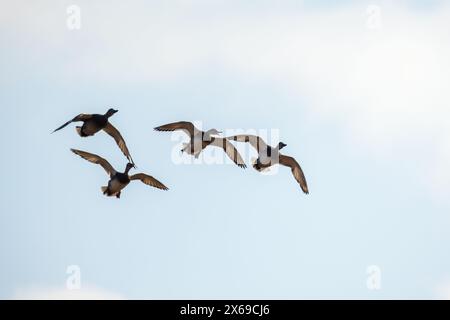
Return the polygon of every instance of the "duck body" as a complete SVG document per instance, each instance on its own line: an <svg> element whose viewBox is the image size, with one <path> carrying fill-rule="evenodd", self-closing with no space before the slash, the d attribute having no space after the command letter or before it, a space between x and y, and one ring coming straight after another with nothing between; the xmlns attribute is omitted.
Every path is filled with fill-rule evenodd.
<svg viewBox="0 0 450 320"><path fill-rule="evenodd" d="M107 195L108 196L115 196L120 199L120 194L123 189L128 186L128 185L131 181L129 175L124 173L121 173L117 172L116 174L112 176L109 182L107 187L102 187L103 194Z"/></svg>
<svg viewBox="0 0 450 320"><path fill-rule="evenodd" d="M181 121L179 122L171 123L154 128L154 130L159 131L173 132L178 130L182 131L188 135L190 139L188 143L184 143L181 152L186 153L195 157L198 158L203 150L209 146L216 147L223 149L226 154L235 164L241 168L247 168L244 161L235 147L226 139L218 136L221 132L215 129L212 129L205 132L195 127L193 123L185 121Z"/></svg>
<svg viewBox="0 0 450 320"><path fill-rule="evenodd" d="M139 180L145 184L162 190L169 190L166 186L159 181L153 177L146 174L142 173L135 174L130 176L129 173L132 168L134 168L134 163L129 163L127 164L124 172L119 172L113 168L111 164L105 159L95 154L75 149L71 149L72 152L84 159L92 163L100 165L106 172L109 175L110 179L107 186L100 187L104 195L111 197L116 196L114 197L120 198L121 193L124 188L127 187L130 182L134 180Z"/></svg>
<svg viewBox="0 0 450 320"><path fill-rule="evenodd" d="M203 131L201 132L195 136L191 137L189 143L184 144L182 151L197 158L199 158L200 155L202 151L214 142L216 141L216 138L214 138L208 135L204 132Z"/></svg>
<svg viewBox="0 0 450 320"><path fill-rule="evenodd" d="M258 136L250 135L237 135L226 138L238 142L245 142L250 144L258 153L258 158L254 161L253 166L254 169L260 172L270 168L271 167L278 164L290 168L293 176L298 183L305 194L309 194L309 191L306 179L302 169L298 162L292 157L281 154L280 150L287 146L284 142L280 142L277 147L273 147L267 144L263 139Z"/></svg>
<svg viewBox="0 0 450 320"><path fill-rule="evenodd" d="M259 171L270 168L272 166L279 163L280 151L278 147L276 148L270 147L272 146L268 146L265 148L261 148L258 153L258 157L253 167Z"/></svg>
<svg viewBox="0 0 450 320"><path fill-rule="evenodd" d="M204 148L203 144L204 146L203 140L204 132L202 131L196 131L195 133L189 136L189 142L183 144L183 148L181 151L193 156L198 157Z"/></svg>
<svg viewBox="0 0 450 320"><path fill-rule="evenodd" d="M104 114L80 114L64 124L53 131L53 133L58 131L64 128L70 124L74 122L83 122L83 126L76 126L76 130L80 137L89 137L93 136L97 133L102 130L113 138L120 149L130 162L134 164L134 162L129 151L124 139L119 131L110 123L109 118L119 111L111 108Z"/></svg>
<svg viewBox="0 0 450 320"><path fill-rule="evenodd" d="M108 124L108 119L105 115L95 114L88 120L84 121L83 125L80 127L76 127L78 134L82 137L87 137L95 135L97 133L105 128Z"/></svg>

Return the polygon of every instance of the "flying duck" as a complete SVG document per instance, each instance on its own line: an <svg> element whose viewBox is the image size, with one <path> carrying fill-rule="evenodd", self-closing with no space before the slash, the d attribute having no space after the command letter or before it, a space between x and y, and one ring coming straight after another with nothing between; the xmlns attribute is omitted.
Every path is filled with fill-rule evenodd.
<svg viewBox="0 0 450 320"><path fill-rule="evenodd" d="M181 152L185 152L198 158L200 154L206 147L211 146L222 148L230 159L237 165L242 168L246 168L246 164L237 150L226 138L217 137L221 132L215 129L212 129L205 132L200 130L194 126L191 122L182 121L180 122L172 123L154 128L157 131L168 131L172 132L178 130L185 132L190 138L190 142L184 144Z"/></svg>
<svg viewBox="0 0 450 320"><path fill-rule="evenodd" d="M81 114L77 116L60 127L54 130L53 133L62 129L73 122L83 122L83 126L77 126L76 129L77 133L82 137L87 137L95 135L99 131L103 130L112 137L113 137L120 149L131 163L134 165L134 162L131 156L125 141L119 131L109 122L109 118L119 111L111 108L104 115L98 114Z"/></svg>
<svg viewBox="0 0 450 320"><path fill-rule="evenodd" d="M128 163L124 173L116 171L108 161L97 155L75 149L71 149L72 152L78 155L84 159L95 164L100 164L110 177L110 179L107 186L101 187L103 194L110 197L114 196L120 199L121 192L131 181L135 180L139 180L148 185L156 188L164 190L169 190L166 186L156 179L151 176L141 173L129 176L129 171L135 166L131 163Z"/></svg>
<svg viewBox="0 0 450 320"><path fill-rule="evenodd" d="M252 147L256 149L258 153L258 157L254 163L253 168L260 172L266 170L276 164L279 164L285 166L290 167L293 175L296 180L305 194L309 193L306 179L302 170L298 162L292 157L286 156L280 153L280 150L287 146L284 142L280 142L276 148L268 145L266 143L262 138L252 135L236 135L227 138L227 139L241 142L248 142Z"/></svg>

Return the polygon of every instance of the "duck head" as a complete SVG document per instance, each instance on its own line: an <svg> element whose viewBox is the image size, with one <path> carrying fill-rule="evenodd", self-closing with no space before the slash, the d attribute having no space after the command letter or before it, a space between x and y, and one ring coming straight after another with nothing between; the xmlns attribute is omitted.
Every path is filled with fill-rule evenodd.
<svg viewBox="0 0 450 320"><path fill-rule="evenodd" d="M222 132L219 131L215 129L211 129L205 132L203 137L204 141L210 141L212 140L212 136L217 136L221 134Z"/></svg>
<svg viewBox="0 0 450 320"><path fill-rule="evenodd" d="M282 142L281 141L278 145L278 149L280 150L287 146L288 145Z"/></svg>
<svg viewBox="0 0 450 320"><path fill-rule="evenodd" d="M105 115L106 116L109 118L110 117L119 111L112 108L110 108Z"/></svg>
<svg viewBox="0 0 450 320"><path fill-rule="evenodd" d="M205 133L209 136L213 136L211 135L217 136L221 134L223 132L216 130L218 129L211 129L209 130Z"/></svg>

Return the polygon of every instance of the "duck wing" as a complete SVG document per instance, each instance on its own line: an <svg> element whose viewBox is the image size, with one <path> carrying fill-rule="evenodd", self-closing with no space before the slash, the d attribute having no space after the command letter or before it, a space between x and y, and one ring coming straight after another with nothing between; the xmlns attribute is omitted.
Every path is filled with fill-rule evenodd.
<svg viewBox="0 0 450 320"><path fill-rule="evenodd" d="M130 180L139 180L143 182L144 184L163 190L169 190L165 185L153 177L142 173L138 173L140 174L137 174L130 176Z"/></svg>
<svg viewBox="0 0 450 320"><path fill-rule="evenodd" d="M236 148L225 138L218 138L214 137L209 145L221 148L224 150L227 155L234 163L240 167L245 169L247 167L242 157Z"/></svg>
<svg viewBox="0 0 450 320"><path fill-rule="evenodd" d="M120 149L130 162L134 165L134 162L129 151L124 139L120 133L112 124L108 122L106 126L103 130L112 137L113 137L117 144Z"/></svg>
<svg viewBox="0 0 450 320"><path fill-rule="evenodd" d="M280 154L279 157L279 163L284 166L290 167L292 171L292 173L294 177L297 181L300 184L301 188L305 194L309 194L309 192L306 179L304 174L300 166L296 160L292 157L287 156Z"/></svg>
<svg viewBox="0 0 450 320"><path fill-rule="evenodd" d="M71 149L71 151L86 160L92 163L101 165L110 177L116 174L117 172L108 161L101 157L97 155L93 154L87 152L74 149Z"/></svg>
<svg viewBox="0 0 450 320"><path fill-rule="evenodd" d="M185 132L191 138L195 136L196 132L200 131L190 122L182 121L181 122L177 122L164 125L154 128L154 130L159 131L166 131L173 132L171 131L181 130Z"/></svg>
<svg viewBox="0 0 450 320"><path fill-rule="evenodd" d="M79 115L72 119L53 131L52 133L53 133L60 130L64 128L68 125L74 122L86 121L92 118L93 115L91 114L79 114Z"/></svg>
<svg viewBox="0 0 450 320"><path fill-rule="evenodd" d="M267 150L268 146L264 140L258 136L252 135L237 135L233 136L227 137L228 140L231 140L239 142L247 142L251 144L253 148L255 148L259 154L262 150Z"/></svg>

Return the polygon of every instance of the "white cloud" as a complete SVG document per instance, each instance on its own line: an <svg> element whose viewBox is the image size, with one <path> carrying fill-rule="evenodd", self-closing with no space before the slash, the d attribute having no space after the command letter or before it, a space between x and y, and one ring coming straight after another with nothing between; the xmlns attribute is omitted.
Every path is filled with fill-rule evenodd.
<svg viewBox="0 0 450 320"><path fill-rule="evenodd" d="M436 292L436 299L445 300L450 300L450 280L447 280L445 281L437 287Z"/></svg>
<svg viewBox="0 0 450 320"><path fill-rule="evenodd" d="M131 6L115 2L109 6L99 2L80 2L82 13L82 29L78 33L67 31L64 23L65 8L39 4L14 5L25 18L11 21L12 14L1 17L6 26L14 25L19 32L32 34L25 44L35 41L39 44L35 53L41 61L57 62L52 58L62 56L68 57L61 62L59 78L107 82L170 81L189 73L207 69L213 64L241 78L268 80L288 88L292 95L297 95L308 102L310 114L334 118L347 128L349 137L356 147L375 150L388 160L399 149L405 161L417 158L418 152L426 152L427 158L416 164L425 171L415 170L410 173L425 182L433 192L442 193L449 184L450 104L450 6L443 4L427 11L412 11L400 3L381 5L382 28L378 30L367 29L367 7L359 5L339 6L326 10L311 9L283 10L251 9L237 3L194 1L179 1L171 4L149 6L141 2Z"/></svg>
<svg viewBox="0 0 450 320"><path fill-rule="evenodd" d="M88 286L78 290L69 290L62 287L36 287L24 289L19 289L14 295L13 299L16 300L123 300L124 298L119 294L101 289L94 286Z"/></svg>

